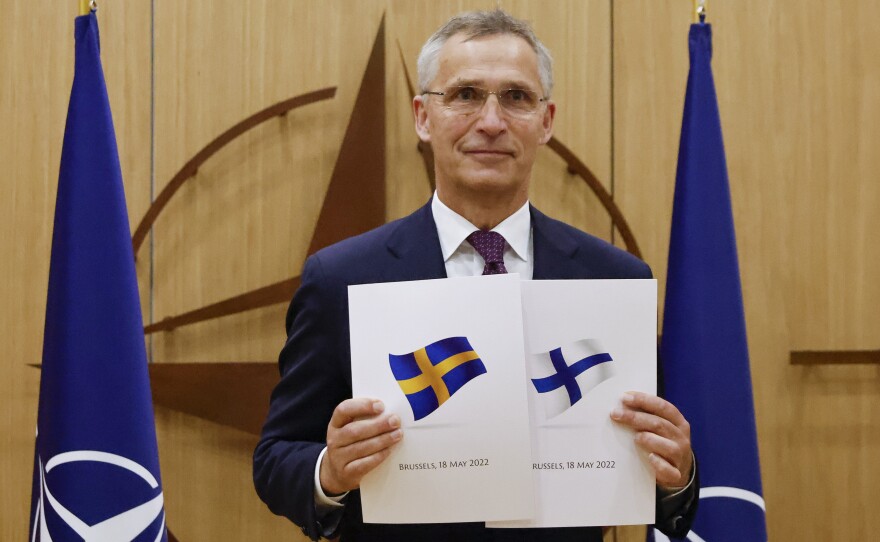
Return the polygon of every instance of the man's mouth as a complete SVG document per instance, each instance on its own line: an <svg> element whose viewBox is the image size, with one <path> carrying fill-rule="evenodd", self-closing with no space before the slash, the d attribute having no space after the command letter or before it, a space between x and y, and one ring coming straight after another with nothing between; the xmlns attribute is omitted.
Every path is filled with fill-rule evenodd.
<svg viewBox="0 0 880 542"><path fill-rule="evenodd" d="M490 156L494 155L503 156L514 156L514 152L502 149L467 149L463 151L465 154Z"/></svg>

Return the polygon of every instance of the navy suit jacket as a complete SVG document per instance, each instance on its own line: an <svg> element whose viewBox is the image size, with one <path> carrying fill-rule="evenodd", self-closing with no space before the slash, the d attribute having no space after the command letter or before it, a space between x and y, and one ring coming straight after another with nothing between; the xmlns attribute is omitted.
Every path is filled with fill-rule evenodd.
<svg viewBox="0 0 880 542"><path fill-rule="evenodd" d="M288 517L315 541L322 529L314 508L314 474L316 461L325 444L327 426L336 405L352 396L347 289L348 285L443 278L447 276L430 203L409 216L321 250L306 260L300 284L286 316L288 338L279 358L281 379L272 394L268 416L254 454L254 480L258 494L274 513ZM534 279L572 279L651 278L651 271L644 262L607 243L553 219L531 207L534 255ZM415 525L363 524L358 490L350 492L339 527L342 541L475 541L554 540L601 541L601 528L552 529L486 529L482 523ZM656 517L658 523L667 533L681 536L687 532L695 506L691 506L667 518Z"/></svg>

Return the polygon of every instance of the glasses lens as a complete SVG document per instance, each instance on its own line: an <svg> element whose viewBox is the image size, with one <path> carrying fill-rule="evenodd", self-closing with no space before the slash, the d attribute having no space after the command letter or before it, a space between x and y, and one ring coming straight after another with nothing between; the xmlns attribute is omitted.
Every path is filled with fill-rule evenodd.
<svg viewBox="0 0 880 542"><path fill-rule="evenodd" d="M469 86L452 86L445 89L443 99L445 105L458 112L465 113L471 113L481 108L485 102L487 97L486 91L477 87Z"/></svg>
<svg viewBox="0 0 880 542"><path fill-rule="evenodd" d="M508 111L513 113L526 114L531 113L535 111L539 103L537 95L531 91L523 89L509 89L498 92L499 103Z"/></svg>

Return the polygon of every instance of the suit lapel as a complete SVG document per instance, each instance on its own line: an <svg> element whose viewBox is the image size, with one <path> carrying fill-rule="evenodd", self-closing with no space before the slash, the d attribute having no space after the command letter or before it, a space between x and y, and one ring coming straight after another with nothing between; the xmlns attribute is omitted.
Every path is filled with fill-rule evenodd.
<svg viewBox="0 0 880 542"><path fill-rule="evenodd" d="M394 276L389 280L420 280L442 278L446 278L446 271L436 226L431 209L430 199L428 203L409 216L401 220L395 230L389 237L387 248L398 264L388 271Z"/></svg>
<svg viewBox="0 0 880 542"><path fill-rule="evenodd" d="M423 280L447 277L436 226L430 202L400 221L387 240L387 248L396 263L387 270L389 281ZM533 278L537 280L591 278L604 276L592 261L576 258L580 245L566 226L546 216L534 207L530 206L532 222L534 259Z"/></svg>
<svg viewBox="0 0 880 542"><path fill-rule="evenodd" d="M533 274L533 279L540 280L586 278L591 278L594 274L589 265L585 266L575 258L580 246L573 237L567 226L549 218L532 206L530 208L532 220L534 261Z"/></svg>

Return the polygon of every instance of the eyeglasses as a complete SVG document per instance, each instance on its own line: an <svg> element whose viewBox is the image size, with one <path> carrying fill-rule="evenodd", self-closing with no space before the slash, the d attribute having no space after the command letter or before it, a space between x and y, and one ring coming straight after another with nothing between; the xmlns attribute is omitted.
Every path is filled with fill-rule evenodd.
<svg viewBox="0 0 880 542"><path fill-rule="evenodd" d="M503 89L495 91L491 91L477 86L450 86L441 91L424 91L423 94L441 96L442 104L452 112L463 115L471 115L481 110L488 99L489 95L494 94L503 110L512 115L524 117L534 114L547 98L541 97L534 91L518 88Z"/></svg>

